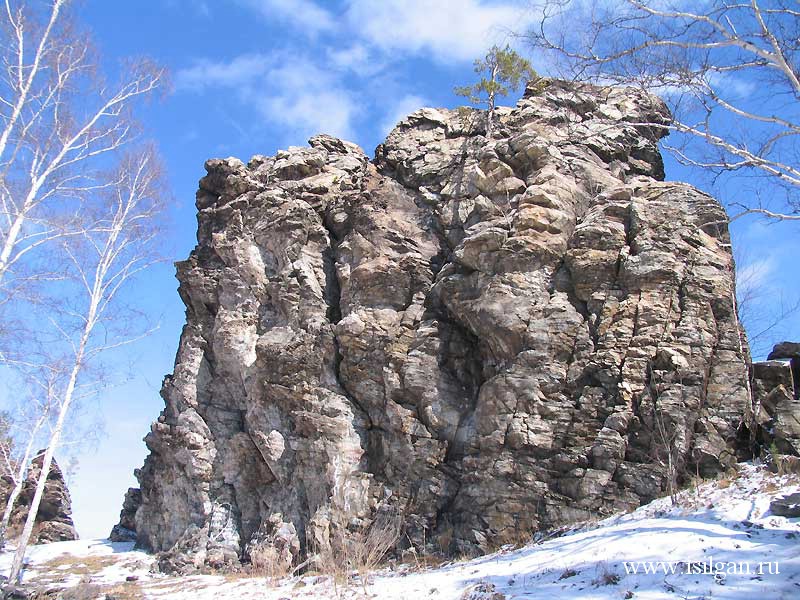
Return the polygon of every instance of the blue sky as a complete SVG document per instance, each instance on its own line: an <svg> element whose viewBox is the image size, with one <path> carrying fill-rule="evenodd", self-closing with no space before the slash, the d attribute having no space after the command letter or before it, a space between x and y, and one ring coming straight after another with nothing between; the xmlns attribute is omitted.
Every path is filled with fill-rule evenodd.
<svg viewBox="0 0 800 600"><path fill-rule="evenodd" d="M355 0L326 2L305 0L143 0L137 2L83 1L77 15L92 32L107 71L112 74L124 57L146 55L171 69L172 92L142 108L141 115L147 134L156 140L166 163L172 200L162 243L168 262L155 268L134 291L149 313L162 326L144 342L129 347L120 365L121 384L108 390L86 410L99 412L105 423L99 442L81 451L79 465L71 479L75 521L82 537L104 537L117 519L125 489L134 484L133 470L143 462L146 450L141 440L164 405L158 394L162 377L171 371L184 316L171 263L187 256L195 242L194 194L207 157L236 156L244 160L255 154L272 154L281 147L304 144L309 136L322 131L358 142L369 154L399 118L424 105L453 107L461 104L451 88L472 80L472 62L494 43L506 43L508 28L519 30L532 18L524 2L465 0ZM783 296L789 302L799 296L795 238L798 226L790 224L769 225L752 219L735 224L736 240L747 249L744 272L764 290L759 306L775 311L775 301ZM707 189L708 183L668 160L668 178L692 181ZM795 315L778 337L800 339L800 321ZM717 195L743 191L722 188Z"/></svg>

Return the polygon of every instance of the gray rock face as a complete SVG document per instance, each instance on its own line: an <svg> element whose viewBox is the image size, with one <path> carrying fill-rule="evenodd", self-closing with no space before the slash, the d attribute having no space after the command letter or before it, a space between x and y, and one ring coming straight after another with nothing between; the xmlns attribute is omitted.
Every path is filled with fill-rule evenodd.
<svg viewBox="0 0 800 600"><path fill-rule="evenodd" d="M794 398L798 399L800 392L800 343L784 341L774 346L768 358L768 362L774 359L784 359L789 360L789 365L791 372L791 386Z"/></svg>
<svg viewBox="0 0 800 600"><path fill-rule="evenodd" d="M737 431L751 416L746 352L733 307L733 267L724 211L714 199L684 184L665 182L656 143L666 130L634 125L639 122L666 122L670 115L659 99L636 91L549 81L542 93L530 88L515 108L499 109L494 139L484 138L480 114L422 108L397 125L370 161L357 146L323 135L274 156L209 161L197 195L198 246L176 269L187 316L173 374L165 379L162 391L166 407L145 440L151 453L139 473L142 500L134 519L140 545L161 552L175 547L189 557L174 568L230 564L277 538L274 554L296 563L345 529L367 523L388 506L403 514L403 542L471 553L584 518L630 508L664 494L669 478L686 470L710 475L735 460ZM666 456L675 456L676 474L668 473Z"/></svg>
<svg viewBox="0 0 800 600"><path fill-rule="evenodd" d="M137 488L129 488L126 493L120 515L120 521L113 528L109 536L109 541L121 542L136 541L136 528L135 519L136 513L141 503L141 491Z"/></svg>
<svg viewBox="0 0 800 600"><path fill-rule="evenodd" d="M792 456L800 456L800 405L798 379L800 371L800 343L783 342L776 345L766 361L752 364L753 382L752 387L755 404L756 441L763 447L774 453ZM791 359L788 363L777 359Z"/></svg>
<svg viewBox="0 0 800 600"><path fill-rule="evenodd" d="M31 544L45 544L55 542L77 540L78 536L72 520L71 499L64 477L57 463L53 461L45 486L31 539ZM22 491L15 504L9 524L7 538L12 540L21 534L28 515L28 508L31 504L42 467L42 457L40 453L32 462ZM14 484L9 476L0 477L0 505L5 507Z"/></svg>

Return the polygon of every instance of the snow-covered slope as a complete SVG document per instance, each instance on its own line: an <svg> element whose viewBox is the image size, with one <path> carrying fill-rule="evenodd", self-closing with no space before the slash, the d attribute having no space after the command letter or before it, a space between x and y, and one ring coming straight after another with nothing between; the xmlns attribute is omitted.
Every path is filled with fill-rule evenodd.
<svg viewBox="0 0 800 600"><path fill-rule="evenodd" d="M708 483L681 493L678 507L672 507L668 499L660 499L629 514L616 516L554 539L547 540L516 550L508 549L471 561L454 563L430 570L420 570L411 565L400 565L375 575L366 587L371 597L383 600L454 599L487 600L549 598L753 598L800 598L800 520L770 515L769 504L776 497L800 490L800 479L795 475L775 476L754 465L740 465L739 477ZM96 584L97 598L111 592L119 596L122 586L135 597L198 600L217 598L337 598L330 579L322 576L295 577L273 584L262 578L207 576L176 578L148 573L152 558L123 544L112 544L102 541L56 543L32 549L25 581L47 587ZM363 598L364 590L358 581L343 596ZM0 569L7 570L11 556L0 554Z"/></svg>

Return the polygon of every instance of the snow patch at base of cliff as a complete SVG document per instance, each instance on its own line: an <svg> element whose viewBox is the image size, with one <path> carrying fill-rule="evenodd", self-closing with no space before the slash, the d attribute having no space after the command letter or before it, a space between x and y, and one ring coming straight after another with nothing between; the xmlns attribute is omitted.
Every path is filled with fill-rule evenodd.
<svg viewBox="0 0 800 600"><path fill-rule="evenodd" d="M775 475L756 465L741 464L736 478L725 478L681 491L678 506L672 507L668 498L660 499L627 514L622 514L519 549L506 548L475 560L451 563L437 568L417 569L414 565L398 564L376 573L366 585L369 597L381 600L418 598L483 600L561 598L581 599L614 598L672 599L677 598L741 598L759 595L787 599L800 596L800 520L771 515L769 508L771 500L800 490L800 476ZM330 578L314 574L273 582L257 577L210 575L175 577L149 573L153 557L132 549L132 544L112 543L102 540L85 540L32 547L24 582L51 588L96 585L99 599L108 593L106 586L122 583L136 587L143 597L195 600L219 598L299 598L318 599L338 597ZM339 590L343 597L364 597L364 588L356 577L348 590ZM10 551L0 555L0 569L7 571L11 558ZM94 564L98 572L88 572Z"/></svg>

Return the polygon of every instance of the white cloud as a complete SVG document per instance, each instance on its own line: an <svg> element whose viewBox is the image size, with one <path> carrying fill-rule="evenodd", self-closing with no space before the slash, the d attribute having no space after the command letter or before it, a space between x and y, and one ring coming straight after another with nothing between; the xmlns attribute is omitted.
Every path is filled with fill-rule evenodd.
<svg viewBox="0 0 800 600"><path fill-rule="evenodd" d="M404 118L420 108L430 105L429 101L423 97L413 94L407 94L401 98L391 106L384 120L381 125L381 134L386 135Z"/></svg>
<svg viewBox="0 0 800 600"><path fill-rule="evenodd" d="M368 50L362 44L355 44L347 48L334 50L329 48L328 55L332 63L338 67L355 70L360 66L368 62L370 58Z"/></svg>
<svg viewBox="0 0 800 600"><path fill-rule="evenodd" d="M295 134L308 137L317 133L325 133L346 139L354 139L353 120L358 107L356 101L329 72L304 59L298 59L290 63L282 64L270 70L268 74L271 89L269 93L260 98L257 103L260 112L265 119Z"/></svg>
<svg viewBox="0 0 800 600"><path fill-rule="evenodd" d="M241 55L229 61L200 61L176 74L176 86L179 91L202 93L214 88L232 88L242 104L255 108L265 122L275 125L295 136L309 136L320 132L351 139L354 134L353 121L358 109L358 102L343 86L335 72L319 66L310 60L283 52L268 55L256 54Z"/></svg>
<svg viewBox="0 0 800 600"><path fill-rule="evenodd" d="M480 2L476 0L450 0L446 2L426 0L385 0L378 2L371 0L351 0L347 14L347 18L351 29L371 44L387 53L400 52L431 54L433 58L441 62L468 61L482 56L493 43L501 43L508 38L508 30L518 31L531 16L530 9L511 2Z"/></svg>
<svg viewBox="0 0 800 600"><path fill-rule="evenodd" d="M706 76L709 84L717 89L717 93L726 92L732 93L734 97L746 98L752 95L756 91L757 87L756 82L748 81L741 77L728 73L709 72Z"/></svg>
<svg viewBox="0 0 800 600"><path fill-rule="evenodd" d="M341 70L348 70L353 72L362 77L368 77L377 73L383 69L386 63L383 59L377 56L362 43L355 43L350 46L343 48L327 48L327 57L332 67Z"/></svg>
<svg viewBox="0 0 800 600"><path fill-rule="evenodd" d="M209 87L244 87L249 86L257 79L263 77L270 67L271 61L266 55L256 54L248 54L239 56L230 61L216 61L202 60L198 61L191 67L179 70L175 76L175 84L177 89L183 91L202 91Z"/></svg>
<svg viewBox="0 0 800 600"><path fill-rule="evenodd" d="M378 119L378 127L387 132L403 117L428 103L427 99L401 89L398 84L390 94L384 85L386 66L414 54L444 63L471 61L480 56L494 43L504 43L510 29L519 30L530 16L530 9L518 0L450 0L443 2L428 0L347 0L345 12L339 24L328 6L309 0L236 0L266 19L282 20L313 34L323 32L329 34L324 45L314 44L306 50L290 48L280 52L244 54L228 61L202 60L178 72L175 79L177 90L201 93L213 89L229 89L243 103L256 110L262 121L279 127L295 140L299 136L323 132L350 139L355 137L354 127L367 110L377 106L384 117Z"/></svg>
<svg viewBox="0 0 800 600"><path fill-rule="evenodd" d="M289 23L313 35L320 32L334 30L336 23L332 14L318 5L312 0L239 0L240 4L252 9L269 21L280 21Z"/></svg>

